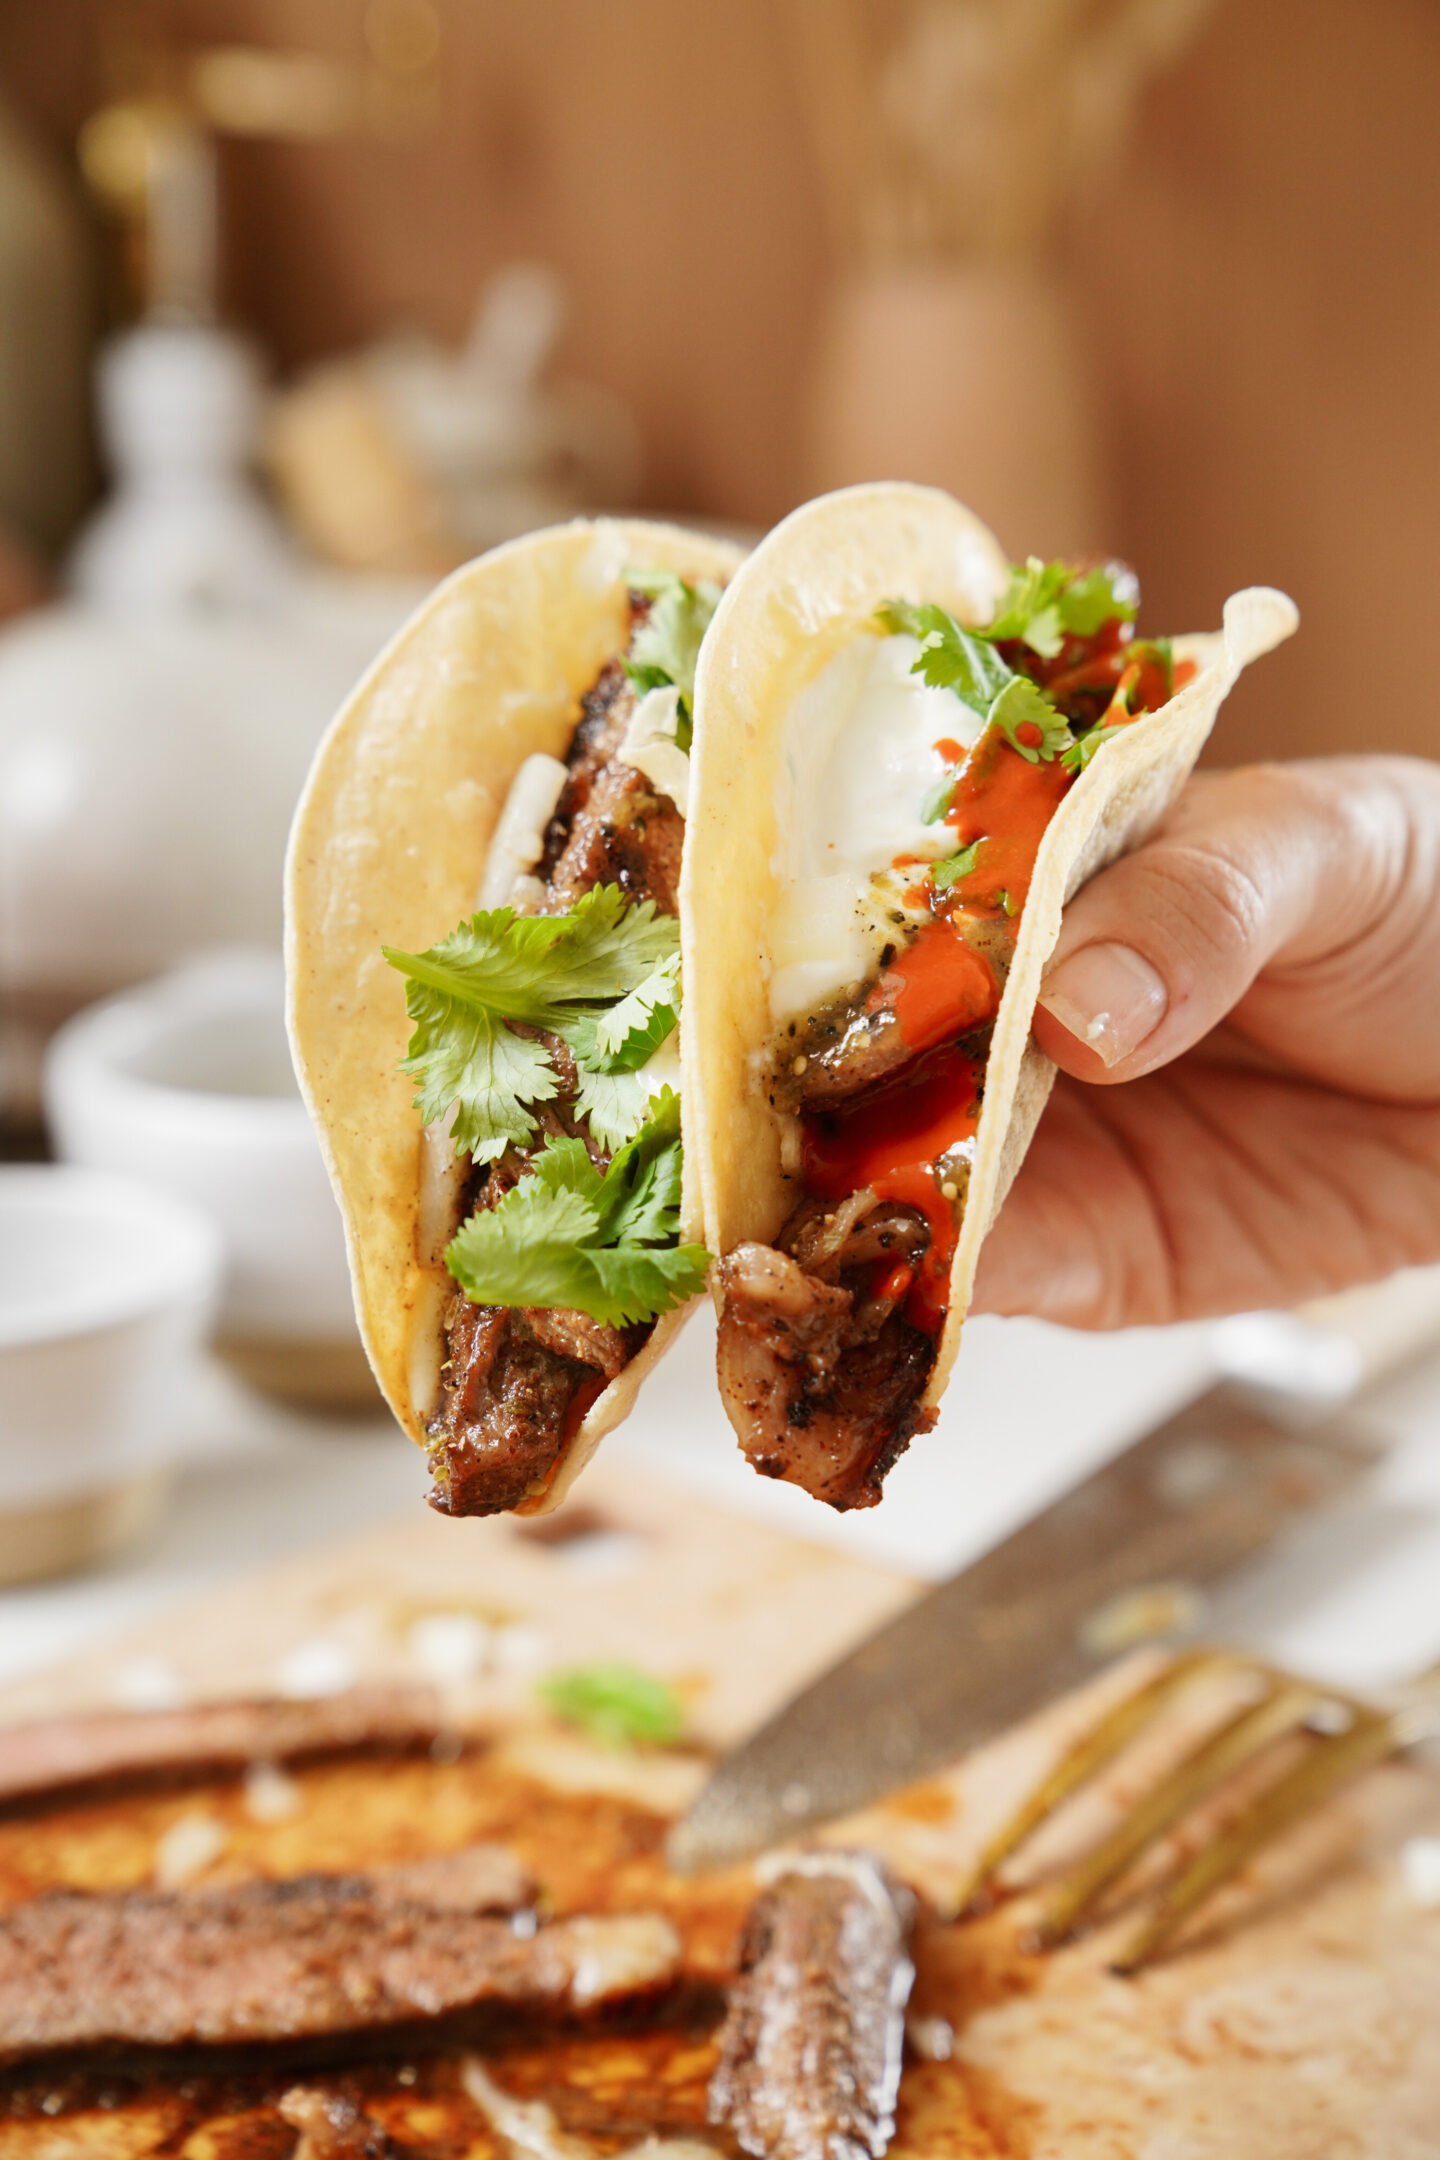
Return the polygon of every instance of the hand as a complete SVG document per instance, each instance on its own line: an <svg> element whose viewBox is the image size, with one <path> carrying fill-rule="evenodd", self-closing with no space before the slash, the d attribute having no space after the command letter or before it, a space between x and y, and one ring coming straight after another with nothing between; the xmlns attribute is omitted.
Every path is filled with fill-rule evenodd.
<svg viewBox="0 0 1440 2160"><path fill-rule="evenodd" d="M1419 760L1373 757L1254 767L1193 777L1164 826L1142 847L1092 880L1069 905L1034 1022L1035 1039L1062 1070L1030 1151L982 1252L973 1308L1100 1329L1281 1305L1440 1257L1440 768Z"/></svg>

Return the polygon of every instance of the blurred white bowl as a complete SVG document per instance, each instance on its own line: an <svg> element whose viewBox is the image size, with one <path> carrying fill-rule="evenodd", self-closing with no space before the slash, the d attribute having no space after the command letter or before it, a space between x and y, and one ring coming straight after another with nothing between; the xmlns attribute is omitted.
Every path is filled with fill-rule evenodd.
<svg viewBox="0 0 1440 2160"><path fill-rule="evenodd" d="M187 1381L211 1318L221 1267L220 1239L211 1224L193 1210L130 1180L69 1166L0 1166L0 1581L12 1583L61 1572L107 1555L148 1525L168 1487L173 1463L182 1449Z"/></svg>
<svg viewBox="0 0 1440 2160"><path fill-rule="evenodd" d="M87 1009L61 1028L50 1046L45 1067L45 1107L55 1145L63 1160L115 1169L166 1191L208 1213L222 1234L227 1262L215 1345L253 1383L289 1400L336 1406L376 1401L354 1318L341 1222L313 1129L297 1091L285 1035L283 967L277 954L235 948L201 957L170 975Z"/></svg>

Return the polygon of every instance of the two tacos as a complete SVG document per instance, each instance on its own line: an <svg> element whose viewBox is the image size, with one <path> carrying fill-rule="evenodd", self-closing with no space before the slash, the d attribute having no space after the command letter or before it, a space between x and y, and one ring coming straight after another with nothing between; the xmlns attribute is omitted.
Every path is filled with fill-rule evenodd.
<svg viewBox="0 0 1440 2160"><path fill-rule="evenodd" d="M939 491L895 485L854 488L796 511L745 560L727 543L643 521L579 523L501 547L447 580L373 666L321 745L292 833L287 886L291 1042L344 1212L361 1330L386 1401L432 1461L435 1503L449 1513L552 1509L634 1396L707 1278L720 1310L720 1385L750 1460L839 1507L871 1504L908 1438L930 1426L952 1367L980 1245L1028 1146L1054 1074L1028 1036L1041 973L1073 890L1154 827L1182 785L1240 668L1294 629L1291 603L1263 589L1230 600L1222 632L1159 646L1134 638L1132 585L1120 571L1010 564L980 521Z"/></svg>

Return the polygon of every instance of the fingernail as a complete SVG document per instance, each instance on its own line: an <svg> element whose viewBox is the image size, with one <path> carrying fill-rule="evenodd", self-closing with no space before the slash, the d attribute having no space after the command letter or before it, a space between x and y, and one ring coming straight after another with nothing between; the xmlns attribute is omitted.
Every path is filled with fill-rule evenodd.
<svg viewBox="0 0 1440 2160"><path fill-rule="evenodd" d="M1097 943L1083 947L1061 961L1043 981L1039 1002L1077 1039L1096 1052L1108 1068L1115 1065L1138 1049L1164 1018L1168 1005L1168 989L1158 971L1137 951L1118 943Z"/></svg>

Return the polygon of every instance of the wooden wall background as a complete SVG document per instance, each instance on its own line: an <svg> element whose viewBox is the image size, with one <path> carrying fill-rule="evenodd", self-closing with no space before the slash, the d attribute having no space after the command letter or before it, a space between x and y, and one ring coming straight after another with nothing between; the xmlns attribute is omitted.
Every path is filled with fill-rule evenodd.
<svg viewBox="0 0 1440 2160"><path fill-rule="evenodd" d="M1179 70L1153 87L1107 198L1078 216L1064 242L1077 323L1101 370L1121 546L1142 570L1151 625L1207 626L1230 586L1258 578L1286 585L1304 611L1302 635L1237 694L1215 746L1223 759L1356 747L1440 751L1440 714L1424 657L1436 628L1440 525L1440 9L1430 0L1224 0ZM418 143L227 144L224 163L231 308L288 368L408 318L458 336L486 270L519 254L540 254L563 271L574 301L564 362L625 394L640 415L648 446L647 503L765 524L802 493L806 371L832 263L788 51L769 0L440 0L444 29L441 124ZM66 157L78 122L104 92L102 56L122 11L113 0L0 0L0 83ZM153 0L127 16L193 41L247 40L358 52L362 0Z"/></svg>

